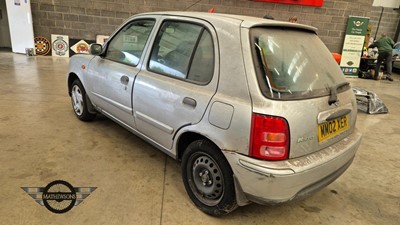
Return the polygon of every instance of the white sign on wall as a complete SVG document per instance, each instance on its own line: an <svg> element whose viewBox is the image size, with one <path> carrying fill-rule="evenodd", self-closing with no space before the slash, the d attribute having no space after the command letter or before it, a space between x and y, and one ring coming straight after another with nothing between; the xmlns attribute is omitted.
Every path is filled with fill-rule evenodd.
<svg viewBox="0 0 400 225"><path fill-rule="evenodd" d="M372 7L373 6L383 7L392 8L399 8L400 6L400 0L374 0Z"/></svg>
<svg viewBox="0 0 400 225"><path fill-rule="evenodd" d="M52 50L52 56L63 57L69 57L69 41L68 36L64 35L51 34Z"/></svg>

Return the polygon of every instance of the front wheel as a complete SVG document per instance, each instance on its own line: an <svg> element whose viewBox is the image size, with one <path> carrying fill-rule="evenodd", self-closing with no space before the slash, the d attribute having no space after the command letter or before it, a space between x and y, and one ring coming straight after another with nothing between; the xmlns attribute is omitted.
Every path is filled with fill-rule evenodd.
<svg viewBox="0 0 400 225"><path fill-rule="evenodd" d="M229 164L219 148L209 141L207 140L196 140L189 145L184 153L182 160L182 174L184 185L189 196L196 206L204 212L213 216L218 216L226 214L232 211L238 207L235 196L235 191L234 187L233 174Z"/></svg>
<svg viewBox="0 0 400 225"><path fill-rule="evenodd" d="M75 114L78 118L79 119L83 121L89 121L93 120L96 114L90 113L88 109L88 102L86 98L86 93L81 82L77 79L73 81L71 91L71 100L73 108Z"/></svg>

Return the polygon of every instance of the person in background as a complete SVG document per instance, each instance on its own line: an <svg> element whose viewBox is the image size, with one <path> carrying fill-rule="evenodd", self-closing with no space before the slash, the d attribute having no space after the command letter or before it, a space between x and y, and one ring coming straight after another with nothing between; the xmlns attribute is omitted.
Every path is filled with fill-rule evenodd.
<svg viewBox="0 0 400 225"><path fill-rule="evenodd" d="M378 81L381 77L379 75L380 67L383 61L387 62L386 63L386 79L390 81L394 81L393 80L391 76L392 68L392 50L394 45L394 41L389 37L386 36L386 34L382 33L381 38L370 45L369 48L372 48L377 47L378 49L378 57L376 66L375 71L374 79Z"/></svg>

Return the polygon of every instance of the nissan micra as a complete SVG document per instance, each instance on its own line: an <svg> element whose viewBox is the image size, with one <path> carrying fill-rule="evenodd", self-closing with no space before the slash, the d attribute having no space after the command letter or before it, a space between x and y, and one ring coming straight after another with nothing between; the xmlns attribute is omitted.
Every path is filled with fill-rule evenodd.
<svg viewBox="0 0 400 225"><path fill-rule="evenodd" d="M104 45L94 44L90 45L90 55L79 54L71 57L67 82L73 109L78 119L85 121L93 120L97 113L103 114L175 159L181 161L182 179L189 197L198 208L210 215L222 215L248 203L271 204L282 203L302 198L328 185L341 175L352 163L361 140L361 134L356 128L357 107L353 91L327 48L317 35L315 28L304 25L236 15L190 12L160 12L139 14L130 18L113 33Z"/></svg>

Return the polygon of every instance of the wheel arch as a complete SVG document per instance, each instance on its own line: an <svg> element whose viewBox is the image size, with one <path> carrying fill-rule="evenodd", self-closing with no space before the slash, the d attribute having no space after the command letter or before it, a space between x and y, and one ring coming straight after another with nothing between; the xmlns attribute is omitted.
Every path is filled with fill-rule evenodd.
<svg viewBox="0 0 400 225"><path fill-rule="evenodd" d="M80 78L73 72L72 72L70 73L69 73L67 81L68 87L68 93L70 97L71 95L72 83L75 82L73 81Z"/></svg>
<svg viewBox="0 0 400 225"><path fill-rule="evenodd" d="M181 161L183 155L185 151L189 144L196 140L205 139L209 141L213 144L219 149L221 150L221 149L215 142L203 135L192 131L188 131L180 135L177 144L177 152L176 156L177 160Z"/></svg>

